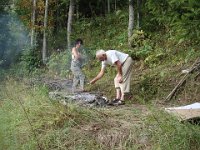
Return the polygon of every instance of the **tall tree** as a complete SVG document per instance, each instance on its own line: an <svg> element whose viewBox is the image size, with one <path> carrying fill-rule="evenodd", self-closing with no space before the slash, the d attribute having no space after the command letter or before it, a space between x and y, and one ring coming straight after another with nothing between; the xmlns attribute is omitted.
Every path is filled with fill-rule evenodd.
<svg viewBox="0 0 200 150"><path fill-rule="evenodd" d="M69 10L68 14L68 18L67 31L67 39L68 49L72 48L70 47L71 45L71 40L72 26L73 17L74 13L75 5L75 0L70 0Z"/></svg>
<svg viewBox="0 0 200 150"><path fill-rule="evenodd" d="M35 23L36 9L36 1L38 0L32 0L33 2L32 12L31 23L31 47L33 47L35 43Z"/></svg>
<svg viewBox="0 0 200 150"><path fill-rule="evenodd" d="M115 12L117 9L117 0L115 0Z"/></svg>
<svg viewBox="0 0 200 150"><path fill-rule="evenodd" d="M47 26L48 12L48 0L46 0L45 3L45 8L44 23L43 38L43 42L42 55L42 59L44 64L46 64L47 58L47 49L46 34Z"/></svg>
<svg viewBox="0 0 200 150"><path fill-rule="evenodd" d="M130 40L130 38L132 35L134 27L134 13L133 0L129 0L129 17L128 32L128 39L129 45L131 45Z"/></svg>
<svg viewBox="0 0 200 150"><path fill-rule="evenodd" d="M107 0L107 4L108 14L110 14L110 0Z"/></svg>
<svg viewBox="0 0 200 150"><path fill-rule="evenodd" d="M142 0L137 0L137 28L140 29L141 19L141 8Z"/></svg>
<svg viewBox="0 0 200 150"><path fill-rule="evenodd" d="M79 4L80 3L76 2L76 19L80 18L79 17Z"/></svg>

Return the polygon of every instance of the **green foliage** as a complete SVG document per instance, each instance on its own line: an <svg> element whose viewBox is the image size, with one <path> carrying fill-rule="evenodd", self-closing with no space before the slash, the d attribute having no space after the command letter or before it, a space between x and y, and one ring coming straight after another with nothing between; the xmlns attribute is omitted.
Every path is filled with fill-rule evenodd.
<svg viewBox="0 0 200 150"><path fill-rule="evenodd" d="M146 33L142 30L135 30L134 29L133 34L130 38L131 47L134 49L125 50L125 52L126 52L131 56L132 56L133 59L140 59L145 61L145 63L148 63L148 61L151 61L150 55L154 53L155 49L153 43Z"/></svg>
<svg viewBox="0 0 200 150"><path fill-rule="evenodd" d="M70 71L71 59L71 54L68 50L64 52L60 52L52 54L47 64L48 69L50 74L48 75L52 75L66 77L68 74L69 76Z"/></svg>
<svg viewBox="0 0 200 150"><path fill-rule="evenodd" d="M145 42L145 34L143 30L139 31L141 30L134 30L132 36L130 37L130 41L131 45L133 48L138 47L140 47L144 45L143 43Z"/></svg>
<svg viewBox="0 0 200 150"><path fill-rule="evenodd" d="M63 29L59 29L58 31L54 32L51 31L51 29L48 33L48 44L47 42L49 49L48 48L49 55L50 55L55 52L57 51L60 52L58 51L62 51L66 48L67 44L67 37L66 39L67 35L66 35L67 33L65 28Z"/></svg>
<svg viewBox="0 0 200 150"><path fill-rule="evenodd" d="M165 58L166 60L167 54L164 50L160 48L161 49L157 49L146 57L144 61L146 65L147 63L151 68L151 66L155 66L155 67L162 63L164 60Z"/></svg>
<svg viewBox="0 0 200 150"><path fill-rule="evenodd" d="M88 19L86 18L78 20L74 25L75 31L73 35L73 39L75 39L78 37L82 37L84 41L85 45L85 47L87 47L93 51L93 55L97 49L123 49L128 46L127 43L127 28L123 28L128 25L127 24L128 19L128 13L123 11L116 11L118 12L109 15L105 17L96 17L92 19ZM113 29L113 24L115 24L115 26Z"/></svg>
<svg viewBox="0 0 200 150"><path fill-rule="evenodd" d="M148 22L157 28L157 30L162 30L163 28L166 32L170 32L172 36L174 36L177 41L181 39L185 39L183 40L190 39L199 40L199 36L200 32L199 33L200 25L199 17L200 15L200 5L198 1L196 0L184 0L178 1L172 0L166 1L168 0L164 0L156 1L150 0L146 2L145 12L147 10L149 18L148 16Z"/></svg>
<svg viewBox="0 0 200 150"><path fill-rule="evenodd" d="M140 99L142 99L146 102L150 102L151 99L155 97L158 91L159 86L154 86L159 84L157 83L156 82L156 75L153 75L149 76L145 75L141 77L140 82L138 86L140 86L137 88L141 91L137 94L140 95Z"/></svg>
<svg viewBox="0 0 200 150"><path fill-rule="evenodd" d="M185 61L184 59L185 63L188 63L191 59L195 58L195 56L196 54L194 49L192 47L190 50L189 48L187 55L185 57Z"/></svg>
<svg viewBox="0 0 200 150"><path fill-rule="evenodd" d="M40 55L38 50L34 48L27 48L23 50L21 54L19 66L20 68L18 69L22 71L21 72L25 73L25 74L34 72L35 70L41 66Z"/></svg>
<svg viewBox="0 0 200 150"><path fill-rule="evenodd" d="M153 47L150 45L152 44L147 41L146 41L142 43L144 44L143 45L135 49L136 56L140 57L140 58L144 59L153 51Z"/></svg>

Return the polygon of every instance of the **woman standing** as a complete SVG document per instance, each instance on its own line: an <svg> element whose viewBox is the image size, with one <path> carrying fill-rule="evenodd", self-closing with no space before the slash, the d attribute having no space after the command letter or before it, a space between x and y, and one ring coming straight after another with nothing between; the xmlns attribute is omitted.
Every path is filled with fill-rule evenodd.
<svg viewBox="0 0 200 150"><path fill-rule="evenodd" d="M82 56L79 51L80 48L83 43L82 39L77 39L75 42L75 44L71 51L72 53L71 70L74 76L73 81L72 88L72 92L78 91L83 92L84 90L84 84L85 76L82 71L81 69L82 65ZM80 89L77 89L77 87L80 82Z"/></svg>

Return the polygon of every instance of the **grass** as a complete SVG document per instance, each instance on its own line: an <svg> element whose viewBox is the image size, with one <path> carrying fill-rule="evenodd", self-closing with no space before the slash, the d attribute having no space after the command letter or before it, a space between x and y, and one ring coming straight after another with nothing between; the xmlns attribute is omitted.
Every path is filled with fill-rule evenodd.
<svg viewBox="0 0 200 150"><path fill-rule="evenodd" d="M67 128L71 128L80 126L89 122L95 118L94 120L98 121L98 114L89 110L85 109L81 109L77 106L72 104L67 107L62 106L52 102L48 97L47 92L45 87L39 87L35 86L31 87L22 83L20 80L20 82L10 79L5 82L5 86L1 88L1 116L0 114L1 121L0 125L1 141L1 145L6 149L13 149L13 147L20 149L27 149L27 146L32 149L36 149L38 143L45 149L50 149L47 147L51 145L50 137L58 132ZM58 145L53 141L52 145L59 146ZM70 129L68 130L73 133L74 132ZM58 140L57 137L53 137L56 139ZM43 140L42 144L39 143ZM36 134L36 137L33 135Z"/></svg>
<svg viewBox="0 0 200 150"><path fill-rule="evenodd" d="M200 147L199 136L200 127L186 123L182 123L172 116L162 111L162 109L154 106L137 104L131 104L121 107L99 108L86 108L71 104L64 106L52 101L48 98L46 87L36 85L32 86L23 83L23 81L17 81L14 79L7 79L1 89L0 128L0 143L2 148L10 150L15 149L38 149L38 145L43 149L53 149L57 150L72 149L97 149L101 150L112 149L166 149L192 149L196 150ZM27 112L28 118L27 117L23 109ZM30 121L31 125L27 122Z"/></svg>
<svg viewBox="0 0 200 150"><path fill-rule="evenodd" d="M200 135L199 133L200 127L197 125L192 125L189 123L185 122L180 122L177 118L170 115L163 111L158 110L154 108L153 113L150 115L146 117L145 121L146 129L148 130L150 138L152 139L153 144L156 149L165 149L167 150L175 149L177 150L182 149L186 150L191 149L199 150L200 143L199 139Z"/></svg>

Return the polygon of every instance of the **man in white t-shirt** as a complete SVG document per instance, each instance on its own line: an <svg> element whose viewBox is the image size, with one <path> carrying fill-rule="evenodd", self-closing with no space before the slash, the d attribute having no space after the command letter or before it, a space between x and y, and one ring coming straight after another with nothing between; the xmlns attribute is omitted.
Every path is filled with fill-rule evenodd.
<svg viewBox="0 0 200 150"><path fill-rule="evenodd" d="M112 65L116 66L117 70L117 74L114 80L114 82L116 90L116 97L112 102L111 104L116 105L121 105L125 104L124 98L125 94L129 93L130 91L130 86L132 71L133 61L131 57L129 57L129 55L119 51L115 50L110 50L106 51L102 50L98 50L96 53L96 58L102 62L102 66L100 71L96 77L89 82L92 84L93 84L98 80L103 77L104 73L105 73L105 69L107 65Z"/></svg>

